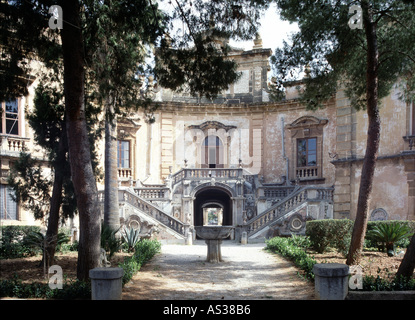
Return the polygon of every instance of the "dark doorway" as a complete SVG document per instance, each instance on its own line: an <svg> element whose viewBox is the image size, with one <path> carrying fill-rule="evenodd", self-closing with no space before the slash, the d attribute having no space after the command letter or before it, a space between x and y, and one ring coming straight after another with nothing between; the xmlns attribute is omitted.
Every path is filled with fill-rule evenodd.
<svg viewBox="0 0 415 320"><path fill-rule="evenodd" d="M206 208L214 208L214 207L222 209L221 225L233 225L232 216L232 201L230 196L228 192L223 190L223 189L212 187L197 192L195 196L196 198L194 201L194 226L202 226L204 223L204 211L206 215Z"/></svg>

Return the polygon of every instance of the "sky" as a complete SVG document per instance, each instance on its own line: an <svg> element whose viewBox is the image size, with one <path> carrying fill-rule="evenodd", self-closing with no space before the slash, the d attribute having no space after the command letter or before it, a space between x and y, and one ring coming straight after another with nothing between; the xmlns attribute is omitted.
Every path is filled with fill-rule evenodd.
<svg viewBox="0 0 415 320"><path fill-rule="evenodd" d="M298 30L297 24L290 24L289 22L281 20L277 12L276 5L272 4L263 17L260 21L261 25L259 32L263 42L263 48L268 48L274 51L277 47L281 47L283 39L287 40L289 34ZM239 48L243 48L247 50L252 49L253 41L240 42L230 41L231 45Z"/></svg>

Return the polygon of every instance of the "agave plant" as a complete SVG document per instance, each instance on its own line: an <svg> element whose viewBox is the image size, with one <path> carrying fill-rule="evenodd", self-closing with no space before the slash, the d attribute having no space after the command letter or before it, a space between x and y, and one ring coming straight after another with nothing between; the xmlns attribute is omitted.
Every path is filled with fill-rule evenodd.
<svg viewBox="0 0 415 320"><path fill-rule="evenodd" d="M125 229L124 228L123 238L125 242L128 246L128 252L133 252L136 245L140 239L139 230L138 230L131 227L130 228L128 231Z"/></svg>
<svg viewBox="0 0 415 320"><path fill-rule="evenodd" d="M388 254L388 256L393 256L395 248L395 243L400 241L411 236L412 235L411 230L408 226L398 223L382 223L377 225L371 230L367 232L367 237L374 241L382 243Z"/></svg>

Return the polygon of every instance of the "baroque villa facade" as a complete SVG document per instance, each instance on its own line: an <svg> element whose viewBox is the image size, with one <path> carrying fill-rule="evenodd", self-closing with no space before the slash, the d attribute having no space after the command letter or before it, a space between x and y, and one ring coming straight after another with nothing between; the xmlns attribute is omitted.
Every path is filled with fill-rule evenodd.
<svg viewBox="0 0 415 320"><path fill-rule="evenodd" d="M154 113L155 122L151 124L144 121L145 115L139 112L132 117L118 121L118 157L120 220L121 224L139 229L142 234L156 229L158 239L186 241L190 238L195 239L194 226L210 224L234 225L235 230L230 239L240 240L242 232L246 232L250 240L273 236L305 232L305 221L313 219L354 219L362 164L366 146L367 117L364 111L355 111L342 90L338 91L322 110L310 111L298 102L295 85L287 88L286 100L279 102L270 101L267 86L271 50L263 48L257 39L251 51L233 49L232 54L242 74L240 79L214 101L199 100L184 93L178 94L162 88L154 89L153 98L160 106ZM400 87L396 86L388 97L382 100L381 113L382 127L379 153L369 211L371 220L415 220L415 151L412 146L415 136L415 115L414 104L407 104L399 99ZM30 224L34 222L30 215L13 202L6 184L9 169L24 145L36 154L29 127L24 119L24 106L31 107L33 99L30 95L12 102L2 103L3 112L0 136L1 176L1 224ZM104 162L103 141L100 145L102 167Z"/></svg>

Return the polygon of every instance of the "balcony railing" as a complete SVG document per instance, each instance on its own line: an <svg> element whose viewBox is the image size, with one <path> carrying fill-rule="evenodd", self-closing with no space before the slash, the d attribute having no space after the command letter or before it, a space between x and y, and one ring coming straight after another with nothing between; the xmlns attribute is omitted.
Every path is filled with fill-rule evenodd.
<svg viewBox="0 0 415 320"><path fill-rule="evenodd" d="M297 167L296 170L296 177L300 179L314 179L319 177L318 174L318 167L316 166L312 166L314 167Z"/></svg>
<svg viewBox="0 0 415 320"><path fill-rule="evenodd" d="M185 179L211 179L212 177L216 179L243 178L244 173L242 168L232 169L217 168L195 169L185 168L172 175L171 179L173 185Z"/></svg>
<svg viewBox="0 0 415 320"><path fill-rule="evenodd" d="M118 168L118 178L121 180L129 180L132 176L132 169L130 168Z"/></svg>
<svg viewBox="0 0 415 320"><path fill-rule="evenodd" d="M169 198L169 190L171 190L167 187L144 187L142 188L134 188L135 193L142 198L151 200L162 199L164 200Z"/></svg>
<svg viewBox="0 0 415 320"><path fill-rule="evenodd" d="M9 135L0 135L0 154L4 155L8 154L12 155L16 155L21 152L24 151L27 146L27 145L30 140L30 138L21 137L17 136Z"/></svg>

